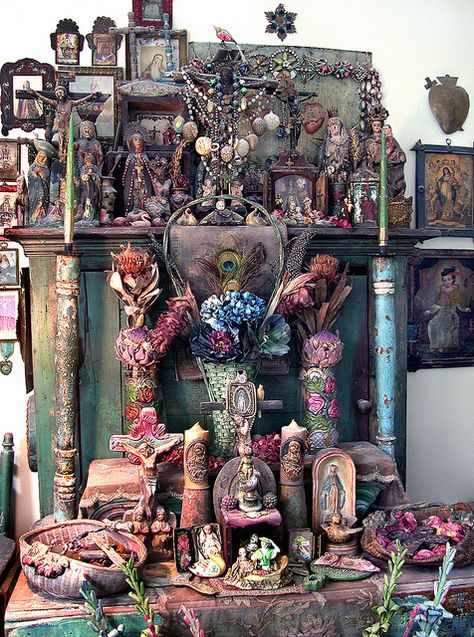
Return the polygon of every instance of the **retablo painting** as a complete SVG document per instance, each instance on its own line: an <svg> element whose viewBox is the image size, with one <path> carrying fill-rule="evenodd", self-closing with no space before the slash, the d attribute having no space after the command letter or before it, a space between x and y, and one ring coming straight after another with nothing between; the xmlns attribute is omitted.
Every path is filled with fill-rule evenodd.
<svg viewBox="0 0 474 637"><path fill-rule="evenodd" d="M312 466L313 500L312 527L314 532L321 532L322 525L331 521L332 515L340 515L344 518L355 520L356 473L354 462L348 454L335 448L329 448L317 452Z"/></svg>
<svg viewBox="0 0 474 637"><path fill-rule="evenodd" d="M474 236L474 219L473 215L474 205L474 148L466 147L438 146L424 145L418 142L413 149L417 152L416 165L416 185L417 189L416 204L418 226L424 228L435 228L440 230L442 235L453 236Z"/></svg>
<svg viewBox="0 0 474 637"><path fill-rule="evenodd" d="M409 345L409 362L411 370L427 367L446 367L474 365L474 252L449 250L430 251L418 250L410 262L410 293L409 322L413 329L416 325L416 335Z"/></svg>
<svg viewBox="0 0 474 637"><path fill-rule="evenodd" d="M0 180L5 181L11 181L16 180L20 165L20 156L18 144L16 140L0 139Z"/></svg>

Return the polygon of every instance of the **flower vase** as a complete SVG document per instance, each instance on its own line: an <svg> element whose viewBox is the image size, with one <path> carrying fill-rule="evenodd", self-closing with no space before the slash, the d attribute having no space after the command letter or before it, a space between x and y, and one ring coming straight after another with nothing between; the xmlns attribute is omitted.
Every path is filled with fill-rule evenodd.
<svg viewBox="0 0 474 637"><path fill-rule="evenodd" d="M303 365L300 376L302 381L303 415L302 421L308 432L308 447L312 451L337 445L339 438L338 424L339 418L339 408L337 400L337 385L334 370L335 365L342 359L343 344L338 335L328 331L322 331L305 340L303 346Z"/></svg>
<svg viewBox="0 0 474 637"><path fill-rule="evenodd" d="M308 432L308 447L312 451L337 445L339 438L338 424L339 414L339 409L337 401L337 389L334 368L303 367L301 371L303 390L304 412L302 421Z"/></svg>
<svg viewBox="0 0 474 637"><path fill-rule="evenodd" d="M228 382L235 379L238 371L245 371L249 380L254 382L260 367L260 359L239 363L235 362L225 363L217 363L205 362L201 358L198 362L204 378L210 401L225 403L226 389ZM236 437L234 425L225 411L214 411L212 415L211 440L211 453L216 456L226 458L233 457L236 443Z"/></svg>
<svg viewBox="0 0 474 637"><path fill-rule="evenodd" d="M152 365L145 367L134 367L126 369L125 378L125 418L129 428L140 414L141 409L147 407L151 407L155 408L158 416L159 422L164 422L163 398L156 365Z"/></svg>

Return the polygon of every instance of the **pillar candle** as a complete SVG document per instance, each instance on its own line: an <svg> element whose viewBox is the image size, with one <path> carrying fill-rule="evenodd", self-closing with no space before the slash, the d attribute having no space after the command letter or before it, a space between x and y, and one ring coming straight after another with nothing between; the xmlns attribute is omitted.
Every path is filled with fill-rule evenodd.
<svg viewBox="0 0 474 637"><path fill-rule="evenodd" d="M386 145L386 139L385 134L382 130L381 135L380 160L380 185L379 208L379 247L387 246L388 242L388 208L387 185L387 168Z"/></svg>
<svg viewBox="0 0 474 637"><path fill-rule="evenodd" d="M209 459L209 432L203 429L198 422L190 429L185 431L184 438L184 457L183 461L184 467L184 486L188 489L206 489L209 485L208 481Z"/></svg>
<svg viewBox="0 0 474 637"><path fill-rule="evenodd" d="M66 181L66 197L64 219L64 235L65 251L71 251L73 242L74 226L74 185L73 181L74 159L74 128L72 112L69 121L68 150L67 148Z"/></svg>
<svg viewBox="0 0 474 637"><path fill-rule="evenodd" d="M304 461L307 432L306 428L300 426L293 420L289 425L282 427L281 434L280 463L280 484L296 486L303 484Z"/></svg>

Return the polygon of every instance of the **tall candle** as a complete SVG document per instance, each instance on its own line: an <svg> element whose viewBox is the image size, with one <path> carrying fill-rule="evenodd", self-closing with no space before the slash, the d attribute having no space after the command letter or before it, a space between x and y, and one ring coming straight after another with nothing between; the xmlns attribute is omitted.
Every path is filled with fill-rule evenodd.
<svg viewBox="0 0 474 637"><path fill-rule="evenodd" d="M186 489L207 489L208 485L209 455L209 432L203 429L198 422L190 429L185 431L184 436L184 457L183 461L184 469L184 485Z"/></svg>
<svg viewBox="0 0 474 637"><path fill-rule="evenodd" d="M280 465L280 484L295 486L303 484L303 477L307 432L306 428L300 426L293 420L289 425L282 427L281 432Z"/></svg>
<svg viewBox="0 0 474 637"><path fill-rule="evenodd" d="M386 247L388 243L388 209L387 186L387 168L386 145L386 137L382 129L381 136L380 159L380 185L379 208L379 247Z"/></svg>
<svg viewBox="0 0 474 637"><path fill-rule="evenodd" d="M67 154L66 192L66 197L64 219L64 235L65 251L67 252L72 250L74 227L74 185L73 181L74 159L74 126L71 112L69 123L68 145Z"/></svg>

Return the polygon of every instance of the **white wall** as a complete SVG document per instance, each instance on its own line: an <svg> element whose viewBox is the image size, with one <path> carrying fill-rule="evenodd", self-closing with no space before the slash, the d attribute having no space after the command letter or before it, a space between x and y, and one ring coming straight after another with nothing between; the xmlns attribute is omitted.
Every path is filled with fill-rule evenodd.
<svg viewBox="0 0 474 637"><path fill-rule="evenodd" d="M287 10L297 11L296 34L287 37L287 44L372 51L374 65L381 74L385 104L396 137L406 152L419 139L428 144L443 144L445 137L430 112L423 78L448 74L459 77L459 82L474 99L474 41L472 34L474 6L471 0L361 0L286 0ZM474 440L474 368L424 370L408 375L408 489L413 499L423 499L453 501L460 499L474 500L474 466L471 459ZM54 64L54 54L49 45L49 36L59 19L70 16L77 21L83 34L88 33L97 14L111 16L120 25L125 25L132 0L84 0L80 3L53 2L41 3L24 0L20 13L15 2L2 2L0 64L27 56ZM202 41L215 40L213 24L227 28L239 42L279 44L276 35L266 34L264 11L274 9L279 0L174 0L174 28L187 28L189 40ZM0 395L4 418L0 425L0 433L11 429L15 434L18 470L15 485L17 496L17 532L22 532L37 515L36 479L27 470L25 450L24 391L20 356L16 351L13 374L8 378L0 377ZM474 140L474 114L471 110L462 131L451 135L453 144L469 146ZM474 249L470 239L444 240L438 239L422 247ZM409 153L406 168L407 194L414 195L414 153ZM87 47L81 57L82 65L90 65L90 52Z"/></svg>

